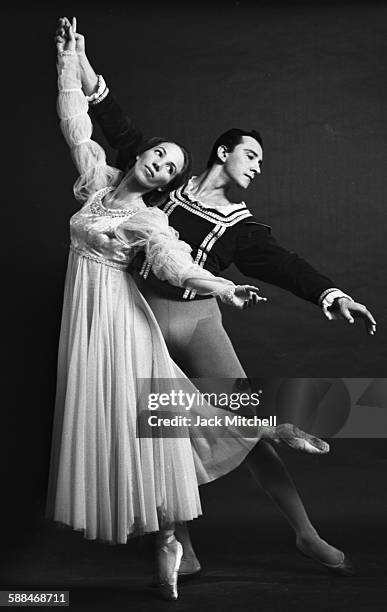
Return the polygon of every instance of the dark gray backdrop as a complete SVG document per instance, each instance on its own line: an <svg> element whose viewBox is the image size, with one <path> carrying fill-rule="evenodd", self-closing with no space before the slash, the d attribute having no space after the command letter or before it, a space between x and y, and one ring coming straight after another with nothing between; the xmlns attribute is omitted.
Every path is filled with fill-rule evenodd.
<svg viewBox="0 0 387 612"><path fill-rule="evenodd" d="M194 154L196 171L200 170L216 135L231 126L260 129L265 143L263 172L248 192L235 196L244 198L260 220L273 226L273 232L284 245L298 251L349 293L369 306L380 324L377 336L369 338L359 323L354 327L326 321L317 308L281 290L258 283L270 302L246 314L224 309L224 320L248 373L253 376L378 377L385 376L385 241L387 177L386 168L386 7L381 3L248 3L242 1L218 3L150 3L136 8L129 2L86 5L73 2L28 6L8 4L1 34L5 45L2 101L9 106L3 113L3 152L9 165L3 183L5 253L7 257L4 290L9 313L4 324L10 373L5 383L11 389L4 407L3 460L5 490L10 501L2 507L12 540L31 526L40 514L45 487L55 381L55 366L63 283L68 247L68 218L77 209L71 194L75 172L59 131L55 108L55 53L53 38L57 16L77 14L79 31L86 35L88 52L98 72L102 72L119 99L148 135L164 135L186 142ZM382 443L363 441L360 452L371 458L385 455ZM230 271L231 279L242 279L234 269Z"/></svg>

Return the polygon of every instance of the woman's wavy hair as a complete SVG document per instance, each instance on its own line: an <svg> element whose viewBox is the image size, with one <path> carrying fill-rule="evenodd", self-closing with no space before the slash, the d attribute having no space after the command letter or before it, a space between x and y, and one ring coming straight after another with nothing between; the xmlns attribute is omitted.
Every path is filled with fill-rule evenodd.
<svg viewBox="0 0 387 612"><path fill-rule="evenodd" d="M184 161L182 170L164 187L162 191L155 189L145 194L144 199L147 205L152 206L160 205L168 199L169 193L173 191L188 181L192 173L192 156L185 146L178 142L167 138L157 137L152 137L141 144L137 151L137 155L140 155L146 151L155 147L161 144L170 142L177 145L183 153Z"/></svg>

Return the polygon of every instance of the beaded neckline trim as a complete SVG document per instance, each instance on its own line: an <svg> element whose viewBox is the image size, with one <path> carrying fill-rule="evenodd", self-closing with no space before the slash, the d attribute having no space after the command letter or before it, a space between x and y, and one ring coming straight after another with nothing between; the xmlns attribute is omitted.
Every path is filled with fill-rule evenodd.
<svg viewBox="0 0 387 612"><path fill-rule="evenodd" d="M125 217L135 214L136 210L132 208L124 209L113 209L107 208L103 206L102 201L106 194L114 190L114 187L107 187L98 191L90 205L90 209L92 213L99 216L120 217Z"/></svg>

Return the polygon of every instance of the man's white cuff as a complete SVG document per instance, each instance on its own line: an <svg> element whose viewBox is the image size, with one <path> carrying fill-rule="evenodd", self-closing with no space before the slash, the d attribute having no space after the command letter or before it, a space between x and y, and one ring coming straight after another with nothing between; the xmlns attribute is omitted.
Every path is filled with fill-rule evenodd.
<svg viewBox="0 0 387 612"><path fill-rule="evenodd" d="M105 81L102 75L97 75L98 80L98 84L97 89L94 93L89 96L86 96L87 101L92 105L98 104L100 102L106 97L109 92L109 89L108 89Z"/></svg>
<svg viewBox="0 0 387 612"><path fill-rule="evenodd" d="M322 293L319 298L318 302L320 306L324 309L331 307L335 299L341 298L345 297L352 301L354 301L352 297L337 288L329 288Z"/></svg>

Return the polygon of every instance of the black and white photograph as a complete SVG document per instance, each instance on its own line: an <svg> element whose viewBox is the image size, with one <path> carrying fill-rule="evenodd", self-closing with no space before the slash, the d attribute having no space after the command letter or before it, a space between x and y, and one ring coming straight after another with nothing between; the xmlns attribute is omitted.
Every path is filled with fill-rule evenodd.
<svg viewBox="0 0 387 612"><path fill-rule="evenodd" d="M74 610L248 610L386 610L387 336L386 332L387 158L387 5L383 2L350 1L234 0L199 2L56 2L48 3L6 3L3 13L3 120L5 172L5 362L2 441L2 550L0 606L68 607Z"/></svg>

